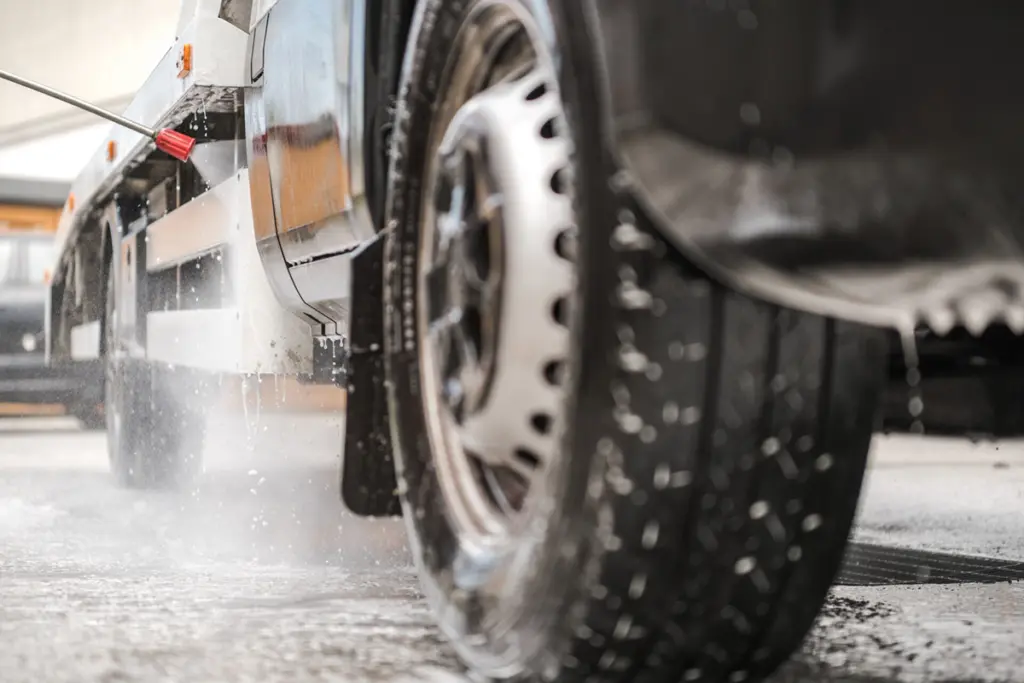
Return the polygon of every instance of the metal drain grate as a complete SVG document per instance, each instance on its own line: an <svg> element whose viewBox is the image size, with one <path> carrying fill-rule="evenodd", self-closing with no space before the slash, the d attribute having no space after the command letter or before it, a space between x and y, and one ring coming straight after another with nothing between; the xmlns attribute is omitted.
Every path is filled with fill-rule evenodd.
<svg viewBox="0 0 1024 683"><path fill-rule="evenodd" d="M866 586L912 584L996 583L1024 580L1024 562L908 549L861 543L850 543L836 584L850 586Z"/></svg>

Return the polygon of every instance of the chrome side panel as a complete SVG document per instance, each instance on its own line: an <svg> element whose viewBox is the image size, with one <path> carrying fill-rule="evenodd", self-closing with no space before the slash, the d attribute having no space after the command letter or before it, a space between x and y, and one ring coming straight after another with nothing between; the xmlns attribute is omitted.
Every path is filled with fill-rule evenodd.
<svg viewBox="0 0 1024 683"><path fill-rule="evenodd" d="M290 308L326 326L325 333L338 332L346 306L340 300L322 298L324 292L338 292L343 299L347 280L344 269L318 268L330 282L320 282L311 290L310 264L348 252L375 234L365 197L363 142L365 0L279 0L251 30L246 98L246 137L255 228L261 255L279 296Z"/></svg>
<svg viewBox="0 0 1024 683"><path fill-rule="evenodd" d="M258 252L272 290L276 298L289 309L313 324L323 325L327 320L303 302L288 272L288 268L277 236L272 195L271 176L266 143L267 133L265 107L262 91L266 37L270 17L267 13L251 30L246 65L246 82L252 86L245 90L245 116L246 152L249 169L249 178L253 232Z"/></svg>

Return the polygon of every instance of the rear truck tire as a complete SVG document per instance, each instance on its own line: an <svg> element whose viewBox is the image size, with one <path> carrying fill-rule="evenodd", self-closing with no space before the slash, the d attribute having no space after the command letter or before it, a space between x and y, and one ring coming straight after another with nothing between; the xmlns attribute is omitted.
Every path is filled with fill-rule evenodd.
<svg viewBox="0 0 1024 683"><path fill-rule="evenodd" d="M192 381L181 372L168 367L161 367L146 360L129 357L117 335L117 312L114 268L110 267L108 276L104 322L105 408L109 460L117 481L123 486L142 489L190 489L195 485L201 471L205 424L198 399L189 406L184 399L190 392L188 387Z"/></svg>
<svg viewBox="0 0 1024 683"><path fill-rule="evenodd" d="M566 21L567 3L532 0L425 0L416 11L399 93L390 177L385 268L385 351L389 407L400 498L423 588L444 633L469 669L489 678L557 681L737 681L762 679L794 652L813 623L838 569L856 507L885 375L886 341L878 331L757 302L715 284L659 235L623 189L602 143L590 40L579 22Z"/></svg>
<svg viewBox="0 0 1024 683"><path fill-rule="evenodd" d="M69 413L78 421L83 429L87 431L102 431L106 429L106 419L105 412L101 404L83 404L74 406L69 409Z"/></svg>

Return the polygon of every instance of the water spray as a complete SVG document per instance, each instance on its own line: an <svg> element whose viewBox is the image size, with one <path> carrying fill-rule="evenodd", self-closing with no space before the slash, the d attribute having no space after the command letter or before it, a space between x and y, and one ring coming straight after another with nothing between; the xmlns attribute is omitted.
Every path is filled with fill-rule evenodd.
<svg viewBox="0 0 1024 683"><path fill-rule="evenodd" d="M27 88L99 116L140 134L154 141L157 148L173 157L182 161L188 160L197 142L194 138L169 128L153 130L136 122L103 109L85 101L0 69L0 78Z"/></svg>

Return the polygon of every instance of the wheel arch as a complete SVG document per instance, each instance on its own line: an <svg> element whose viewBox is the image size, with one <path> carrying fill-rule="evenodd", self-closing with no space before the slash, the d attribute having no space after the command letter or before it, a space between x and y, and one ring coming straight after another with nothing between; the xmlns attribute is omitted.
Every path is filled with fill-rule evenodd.
<svg viewBox="0 0 1024 683"><path fill-rule="evenodd" d="M101 320L103 310L110 238L106 230L108 210L102 209L88 215L79 228L64 244L57 262L51 286L51 327L54 336L50 345L53 361L70 361L72 357L72 330L76 327Z"/></svg>
<svg viewBox="0 0 1024 683"><path fill-rule="evenodd" d="M114 222L106 220L101 223L99 231L102 242L101 251L101 269L100 273L102 286L100 294L100 312L99 353L101 358L105 357L107 348L106 327L105 320L107 312L107 297L111 295L110 289L108 285L110 273L114 266L113 253L113 246L117 232L117 227Z"/></svg>
<svg viewBox="0 0 1024 683"><path fill-rule="evenodd" d="M901 328L921 322L946 331L957 322L1017 324L1016 295L1005 305L982 307L972 297L995 298L1024 281L1020 262L1006 256L1022 252L1024 233L1016 189L1024 172L1021 138L1010 130L1024 110L1018 100L1007 100L1007 71L1024 53L1018 37L1024 14L995 3L945 2L929 23L902 3L853 3L835 0L780 3L758 0L727 12L720 3L674 2L670 0L611 0L587 4L581 16L598 43L592 56L601 76L603 129L621 172L615 181L633 192L673 244L717 279L750 296L800 310L878 326ZM985 206L984 219L967 207Z"/></svg>

